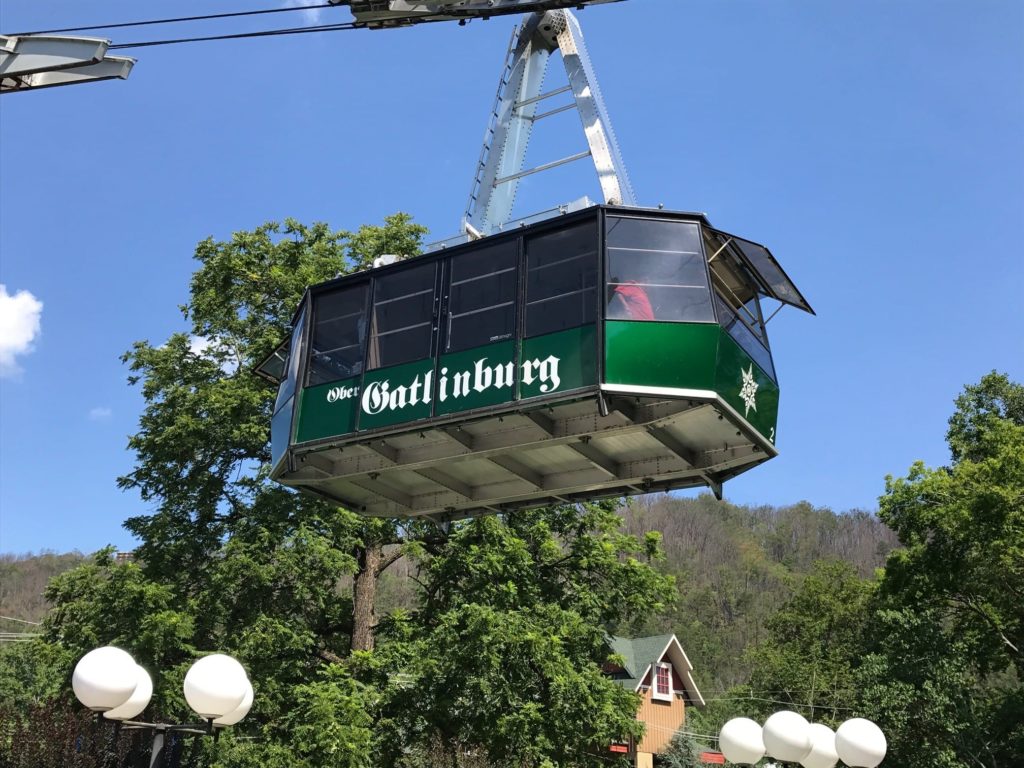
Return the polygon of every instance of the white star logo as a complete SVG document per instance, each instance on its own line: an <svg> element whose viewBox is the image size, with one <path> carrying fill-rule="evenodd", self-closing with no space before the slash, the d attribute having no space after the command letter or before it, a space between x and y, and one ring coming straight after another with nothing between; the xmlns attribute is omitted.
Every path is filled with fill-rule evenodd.
<svg viewBox="0 0 1024 768"><path fill-rule="evenodd" d="M751 408L756 411L756 396L758 385L754 378L752 363L747 371L741 371L743 383L740 393L740 397L743 401L745 405L745 417L748 416Z"/></svg>

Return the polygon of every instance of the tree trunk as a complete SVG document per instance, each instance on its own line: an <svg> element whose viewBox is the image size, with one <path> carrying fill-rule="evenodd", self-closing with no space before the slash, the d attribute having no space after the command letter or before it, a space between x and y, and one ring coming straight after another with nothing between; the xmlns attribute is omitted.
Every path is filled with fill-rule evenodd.
<svg viewBox="0 0 1024 768"><path fill-rule="evenodd" d="M376 540L367 540L365 546L360 549L357 557L359 568L355 576L353 590L353 626L351 640L351 651L372 651L374 647L374 635L376 622L375 607L375 596L378 577L382 569L383 555L383 544Z"/></svg>

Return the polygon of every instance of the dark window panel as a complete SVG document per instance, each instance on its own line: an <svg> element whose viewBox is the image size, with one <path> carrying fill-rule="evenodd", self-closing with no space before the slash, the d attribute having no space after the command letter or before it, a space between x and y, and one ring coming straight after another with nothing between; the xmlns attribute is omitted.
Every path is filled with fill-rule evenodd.
<svg viewBox="0 0 1024 768"><path fill-rule="evenodd" d="M455 352L513 337L515 332L516 322L515 304L518 281L517 269L518 255L518 242L514 240L454 256L450 260L450 283L448 293L448 310L447 337L444 349L448 352Z"/></svg>
<svg viewBox="0 0 1024 768"><path fill-rule="evenodd" d="M314 326L307 386L353 376L361 373L367 323L365 315L365 308L368 285L364 284L317 295L314 299Z"/></svg>
<svg viewBox="0 0 1024 768"><path fill-rule="evenodd" d="M374 302L367 368L372 369L397 365L429 357L431 353L435 291L436 261L413 267L407 267L376 278L374 285Z"/></svg>
<svg viewBox="0 0 1024 768"><path fill-rule="evenodd" d="M502 306L490 308L451 319L448 351L459 351L511 338L514 334L515 326L515 308L513 303Z"/></svg>
<svg viewBox="0 0 1024 768"><path fill-rule="evenodd" d="M374 330L378 333L386 333L431 322L434 305L434 291L432 289L418 294L399 298L376 304L373 311L374 317Z"/></svg>
<svg viewBox="0 0 1024 768"><path fill-rule="evenodd" d="M450 292L449 308L453 315L459 315L514 300L516 289L517 275L514 268L509 268L485 277L478 277L457 283L453 280Z"/></svg>
<svg viewBox="0 0 1024 768"><path fill-rule="evenodd" d="M526 241L527 271L525 335L532 337L563 330L596 321L597 255L597 234L595 222L589 221L565 229L536 236Z"/></svg>
<svg viewBox="0 0 1024 768"><path fill-rule="evenodd" d="M431 262L416 266L405 266L401 269L377 278L375 282L375 301L380 302L399 298L425 290L433 291L436 263Z"/></svg>
<svg viewBox="0 0 1024 768"><path fill-rule="evenodd" d="M525 336L529 338L596 322L595 290L591 289L573 294L568 294L537 302L527 306Z"/></svg>
<svg viewBox="0 0 1024 768"><path fill-rule="evenodd" d="M559 295L584 289L593 289L597 282L597 267L596 254L583 257L575 257L531 270L528 275L527 292L528 302L533 302Z"/></svg>
<svg viewBox="0 0 1024 768"><path fill-rule="evenodd" d="M597 239L596 225L592 222L586 222L568 228L535 236L527 242L528 269L533 269L576 256L596 255Z"/></svg>
<svg viewBox="0 0 1024 768"><path fill-rule="evenodd" d="M422 359L430 356L431 351L432 328L429 323L395 333L382 335L371 340L369 363L370 369L394 366Z"/></svg>
<svg viewBox="0 0 1024 768"><path fill-rule="evenodd" d="M518 243L514 240L456 256L452 258L452 284L478 277L486 276L499 271L516 268L518 253Z"/></svg>

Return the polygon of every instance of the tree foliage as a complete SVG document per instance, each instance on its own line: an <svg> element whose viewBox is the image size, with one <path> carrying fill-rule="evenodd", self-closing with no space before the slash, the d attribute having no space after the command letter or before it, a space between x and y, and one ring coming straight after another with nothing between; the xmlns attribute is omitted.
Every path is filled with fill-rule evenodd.
<svg viewBox="0 0 1024 768"><path fill-rule="evenodd" d="M889 479L879 507L881 518L895 530L904 548L892 553L877 594L861 674L863 703L891 736L891 750L895 761L935 767L971 764L994 767L1024 763L1024 656L1024 444L1024 387L994 372L965 389L950 420L948 439L954 460L951 466L932 470L916 463L905 478Z"/></svg>
<svg viewBox="0 0 1024 768"><path fill-rule="evenodd" d="M180 721L191 717L181 695L181 680L195 657L217 650L242 660L255 687L255 702L248 718L215 746L200 743L183 752L184 765L253 766L358 766L433 758L440 753L453 764L487 761L499 766L596 765L593 751L637 731L634 696L602 678L604 629L657 609L672 596L672 583L649 565L659 552L656 537L641 539L622 533L614 504L568 506L438 528L361 517L269 482L269 423L275 393L251 371L287 334L291 315L307 285L365 267L382 253L416 254L423 229L398 215L352 234L290 221L199 243L190 300L181 310L191 327L162 344L139 341L124 357L145 401L138 432L128 441L137 461L120 486L137 491L151 509L125 523L141 541L135 563L116 563L108 550L54 580L46 593L53 606L44 624L48 647L59 649L64 702L71 665L84 651L111 643L129 650L154 676L155 697L149 716ZM408 611L377 618L375 585L386 569L405 554L417 564L421 584Z"/></svg>

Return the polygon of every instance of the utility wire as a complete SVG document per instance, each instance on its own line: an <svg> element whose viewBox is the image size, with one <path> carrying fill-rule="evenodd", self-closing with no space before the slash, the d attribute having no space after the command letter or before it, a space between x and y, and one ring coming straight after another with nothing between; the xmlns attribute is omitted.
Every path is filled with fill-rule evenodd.
<svg viewBox="0 0 1024 768"><path fill-rule="evenodd" d="M6 616L0 616L0 619L10 621L31 625L40 626L40 623Z"/></svg>
<svg viewBox="0 0 1024 768"><path fill-rule="evenodd" d="M322 4L258 10L169 18L76 27L42 30L31 32L15 33L9 36L23 36L120 28L211 20L218 19L262 15L334 7L340 7L331 3L320 3Z"/></svg>

